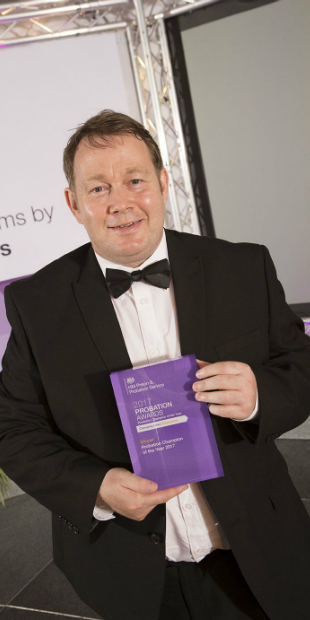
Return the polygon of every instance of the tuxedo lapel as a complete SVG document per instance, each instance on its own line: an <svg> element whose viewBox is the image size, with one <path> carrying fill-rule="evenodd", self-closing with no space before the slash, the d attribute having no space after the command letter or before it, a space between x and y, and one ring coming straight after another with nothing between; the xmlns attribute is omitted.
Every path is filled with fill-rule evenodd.
<svg viewBox="0 0 310 620"><path fill-rule="evenodd" d="M203 345L205 341L206 319L206 287L201 258L184 244L181 240L170 231L166 231L169 259L171 266L179 329L181 350L182 355L194 353L197 358L203 359Z"/></svg>
<svg viewBox="0 0 310 620"><path fill-rule="evenodd" d="M131 362L125 344L124 340L105 281L103 274L91 246L90 245L85 263L82 266L79 279L73 285L74 295L91 337L100 355L110 372L131 367Z"/></svg>

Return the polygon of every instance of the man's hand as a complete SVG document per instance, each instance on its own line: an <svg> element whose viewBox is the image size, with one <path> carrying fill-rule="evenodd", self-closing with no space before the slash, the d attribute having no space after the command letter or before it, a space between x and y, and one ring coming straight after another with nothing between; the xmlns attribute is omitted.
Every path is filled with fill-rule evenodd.
<svg viewBox="0 0 310 620"><path fill-rule="evenodd" d="M100 487L96 505L100 508L100 499L102 499L116 512L130 519L138 521L142 521L155 506L166 502L186 489L189 485L184 485L158 491L156 483L136 475L123 468L112 468L106 474Z"/></svg>
<svg viewBox="0 0 310 620"><path fill-rule="evenodd" d="M199 380L193 384L193 389L196 393L195 398L199 401L207 402L211 413L218 416L240 420L246 419L254 411L257 393L257 385L255 376L249 365L239 362L229 361L210 363L197 360L199 371L195 374Z"/></svg>

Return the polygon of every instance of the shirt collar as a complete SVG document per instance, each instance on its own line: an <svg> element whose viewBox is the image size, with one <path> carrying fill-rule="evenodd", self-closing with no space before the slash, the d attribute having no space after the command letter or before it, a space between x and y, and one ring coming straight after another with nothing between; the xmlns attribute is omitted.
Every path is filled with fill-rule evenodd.
<svg viewBox="0 0 310 620"><path fill-rule="evenodd" d="M130 273L135 270L141 270L151 264L155 262L167 258L168 260L168 251L166 239L166 236L163 232L162 238L159 245L150 257L143 262L140 266L136 267L131 267L120 264L117 264L106 259L102 257L95 252L96 257L101 268L104 276L106 276L106 268L126 270L129 274Z"/></svg>

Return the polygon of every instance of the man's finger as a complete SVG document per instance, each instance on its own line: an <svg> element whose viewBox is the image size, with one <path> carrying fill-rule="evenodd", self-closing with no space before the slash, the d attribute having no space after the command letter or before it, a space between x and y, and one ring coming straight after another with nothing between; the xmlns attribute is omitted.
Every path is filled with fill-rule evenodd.
<svg viewBox="0 0 310 620"><path fill-rule="evenodd" d="M242 396L239 390L222 390L221 391L207 392L197 392L195 395L196 400L209 403L207 404L233 405L240 405L242 402Z"/></svg>
<svg viewBox="0 0 310 620"><path fill-rule="evenodd" d="M209 406L209 410L212 415L215 415L219 417L228 418L236 420L241 420L249 415L240 413L240 407L236 406L229 406L213 404Z"/></svg>
<svg viewBox="0 0 310 620"><path fill-rule="evenodd" d="M241 389L243 384L243 378L239 375L229 375L218 375L214 376L198 381L193 384L193 390L197 392L200 391L227 390L237 390Z"/></svg>
<svg viewBox="0 0 310 620"><path fill-rule="evenodd" d="M196 373L196 377L199 379L201 378L205 378L217 375L234 374L241 374L244 369L246 365L240 362L230 361L226 361L224 362L216 362L212 364L208 364L199 369Z"/></svg>
<svg viewBox="0 0 310 620"><path fill-rule="evenodd" d="M204 361L197 359L196 360L197 364L199 369L211 364L210 362Z"/></svg>

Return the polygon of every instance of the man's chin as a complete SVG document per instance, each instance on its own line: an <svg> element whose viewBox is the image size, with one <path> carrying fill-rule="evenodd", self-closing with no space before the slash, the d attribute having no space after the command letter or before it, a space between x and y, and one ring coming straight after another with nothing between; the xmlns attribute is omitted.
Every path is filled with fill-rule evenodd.
<svg viewBox="0 0 310 620"><path fill-rule="evenodd" d="M104 259L113 262L113 263L129 267L134 267L139 265L143 263L152 253L152 251L148 253L141 248L141 244L138 244L136 251L131 248L126 249L124 248L117 251L116 247L108 248L105 246L104 248L93 245L94 252Z"/></svg>
<svg viewBox="0 0 310 620"><path fill-rule="evenodd" d="M103 258L117 264L129 267L137 267L147 260L157 248L161 241L163 232L161 231L157 238L149 239L145 233L125 236L115 236L115 240L111 242L111 237L108 244L92 244L95 252Z"/></svg>

